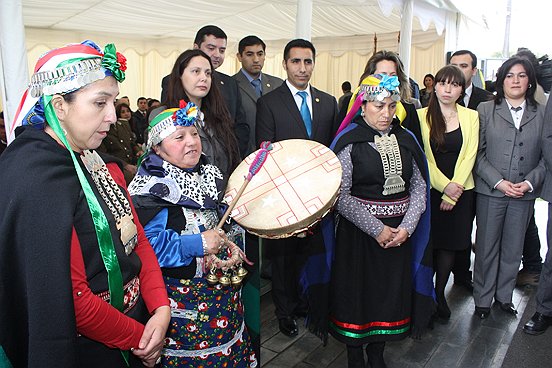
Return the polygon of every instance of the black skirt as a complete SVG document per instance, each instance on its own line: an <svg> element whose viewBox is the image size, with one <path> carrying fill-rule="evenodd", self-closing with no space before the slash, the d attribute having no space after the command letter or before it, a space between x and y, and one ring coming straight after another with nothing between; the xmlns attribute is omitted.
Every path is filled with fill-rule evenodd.
<svg viewBox="0 0 552 368"><path fill-rule="evenodd" d="M330 332L337 340L349 345L360 345L373 342L401 340L409 333L410 325L412 288L411 265L411 246L408 240L399 247L384 249L374 239L347 220L341 217L337 229L337 243L332 271L331 292ZM382 219L387 226L396 227L400 224L402 217Z"/></svg>
<svg viewBox="0 0 552 368"><path fill-rule="evenodd" d="M471 235L474 216L474 194L473 190L466 190L462 195L454 207L452 211L441 211L440 206L442 199L442 193L434 189L431 189L431 233L433 249L458 250L463 250L471 246ZM433 143L432 149L436 164L440 171L449 179L454 177L454 170L463 142L462 130L459 128L445 134L445 140L443 150L437 150Z"/></svg>

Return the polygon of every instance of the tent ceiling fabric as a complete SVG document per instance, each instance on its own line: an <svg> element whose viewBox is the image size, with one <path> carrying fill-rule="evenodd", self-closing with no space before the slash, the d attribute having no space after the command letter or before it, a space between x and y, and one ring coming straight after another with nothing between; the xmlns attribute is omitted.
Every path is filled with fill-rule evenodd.
<svg viewBox="0 0 552 368"><path fill-rule="evenodd" d="M168 38L193 39L198 28L206 24L216 24L226 31L230 40L238 40L247 34L255 34L265 40L294 39L297 5L297 0L241 0L210 2L197 0L190 0L181 2L164 0L59 0L54 3L50 0L22 0L24 23L26 27L56 30L77 30L82 33L88 32L116 34L122 36L146 40L160 40ZM335 37L380 33L397 32L400 28L400 12L403 0L313 0L312 38ZM417 20L413 25L413 30L427 30L432 22L439 34L443 31L446 11L457 11L451 0L414 0L414 15Z"/></svg>

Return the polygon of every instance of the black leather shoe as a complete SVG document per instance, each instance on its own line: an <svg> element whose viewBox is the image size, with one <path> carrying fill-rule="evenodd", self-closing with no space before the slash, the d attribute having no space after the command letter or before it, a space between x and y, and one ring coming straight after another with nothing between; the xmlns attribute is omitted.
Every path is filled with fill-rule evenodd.
<svg viewBox="0 0 552 368"><path fill-rule="evenodd" d="M438 302L436 312L436 316L441 319L446 321L450 319L451 313L451 312L446 301L447 300L443 300Z"/></svg>
<svg viewBox="0 0 552 368"><path fill-rule="evenodd" d="M496 301L495 304L498 304L501 310L509 314L514 315L514 316L518 314L517 310L515 308L513 303L503 303Z"/></svg>
<svg viewBox="0 0 552 368"><path fill-rule="evenodd" d="M279 320L279 330L284 334L290 337L297 336L298 334L298 329L297 324L294 318L290 317L286 317Z"/></svg>
<svg viewBox="0 0 552 368"><path fill-rule="evenodd" d="M523 330L526 334L537 335L544 333L549 326L552 325L552 317L543 315L537 311L528 322L524 325Z"/></svg>
<svg viewBox="0 0 552 368"><path fill-rule="evenodd" d="M474 315L480 318L481 319L485 319L489 317L490 313L490 308L488 307L478 307L476 306L475 308Z"/></svg>
<svg viewBox="0 0 552 368"><path fill-rule="evenodd" d="M474 288L473 283L474 282L470 279L462 280L456 280L455 278L454 284L460 286L464 288L469 292L472 293Z"/></svg>

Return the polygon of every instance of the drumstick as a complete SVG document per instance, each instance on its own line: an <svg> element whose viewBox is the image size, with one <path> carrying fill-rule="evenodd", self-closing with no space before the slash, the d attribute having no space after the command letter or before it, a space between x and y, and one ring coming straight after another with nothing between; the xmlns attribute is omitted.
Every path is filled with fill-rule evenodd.
<svg viewBox="0 0 552 368"><path fill-rule="evenodd" d="M261 143L260 148L249 168L248 175L244 178L245 180L232 202L227 209L215 229L221 229L226 220L230 214L233 210L236 204L254 175L258 173L266 160L268 156L269 151L273 149L270 141L265 141Z"/></svg>

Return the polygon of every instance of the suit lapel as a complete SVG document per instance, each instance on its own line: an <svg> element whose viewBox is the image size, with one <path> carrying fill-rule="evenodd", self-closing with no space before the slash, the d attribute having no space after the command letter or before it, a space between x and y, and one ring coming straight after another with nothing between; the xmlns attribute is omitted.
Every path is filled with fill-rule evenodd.
<svg viewBox="0 0 552 368"><path fill-rule="evenodd" d="M256 102L258 98L254 89L254 88L249 81L243 74L241 70L236 74L236 79L240 88L241 89L255 102Z"/></svg>
<svg viewBox="0 0 552 368"><path fill-rule="evenodd" d="M318 90L311 86L312 106L313 112L312 110L312 115L311 138L315 137L319 126L318 121L319 123L320 112L321 108L319 95Z"/></svg>
<svg viewBox="0 0 552 368"><path fill-rule="evenodd" d="M524 126L525 125L534 119L537 115L537 110L535 107L531 106L526 102L526 106L520 123L520 127Z"/></svg>
<svg viewBox="0 0 552 368"><path fill-rule="evenodd" d="M515 126L513 119L508 107L507 103L505 101L501 101L503 102L501 103L495 107L497 114L503 118L505 120L514 126Z"/></svg>
<svg viewBox="0 0 552 368"><path fill-rule="evenodd" d="M273 82L268 76L263 74L262 82L263 88L263 95L264 95L275 89L276 87Z"/></svg>
<svg viewBox="0 0 552 368"><path fill-rule="evenodd" d="M309 139L308 138L307 132L302 118L299 110L295 101L294 97L289 89L285 83L283 83L280 90L283 104L288 110L290 114L294 119L303 133L305 139Z"/></svg>
<svg viewBox="0 0 552 368"><path fill-rule="evenodd" d="M465 106L466 107L470 109L475 110L477 109L478 101L479 99L477 87L473 86L472 93L468 102L468 106ZM463 103L462 105L463 107L465 105Z"/></svg>

